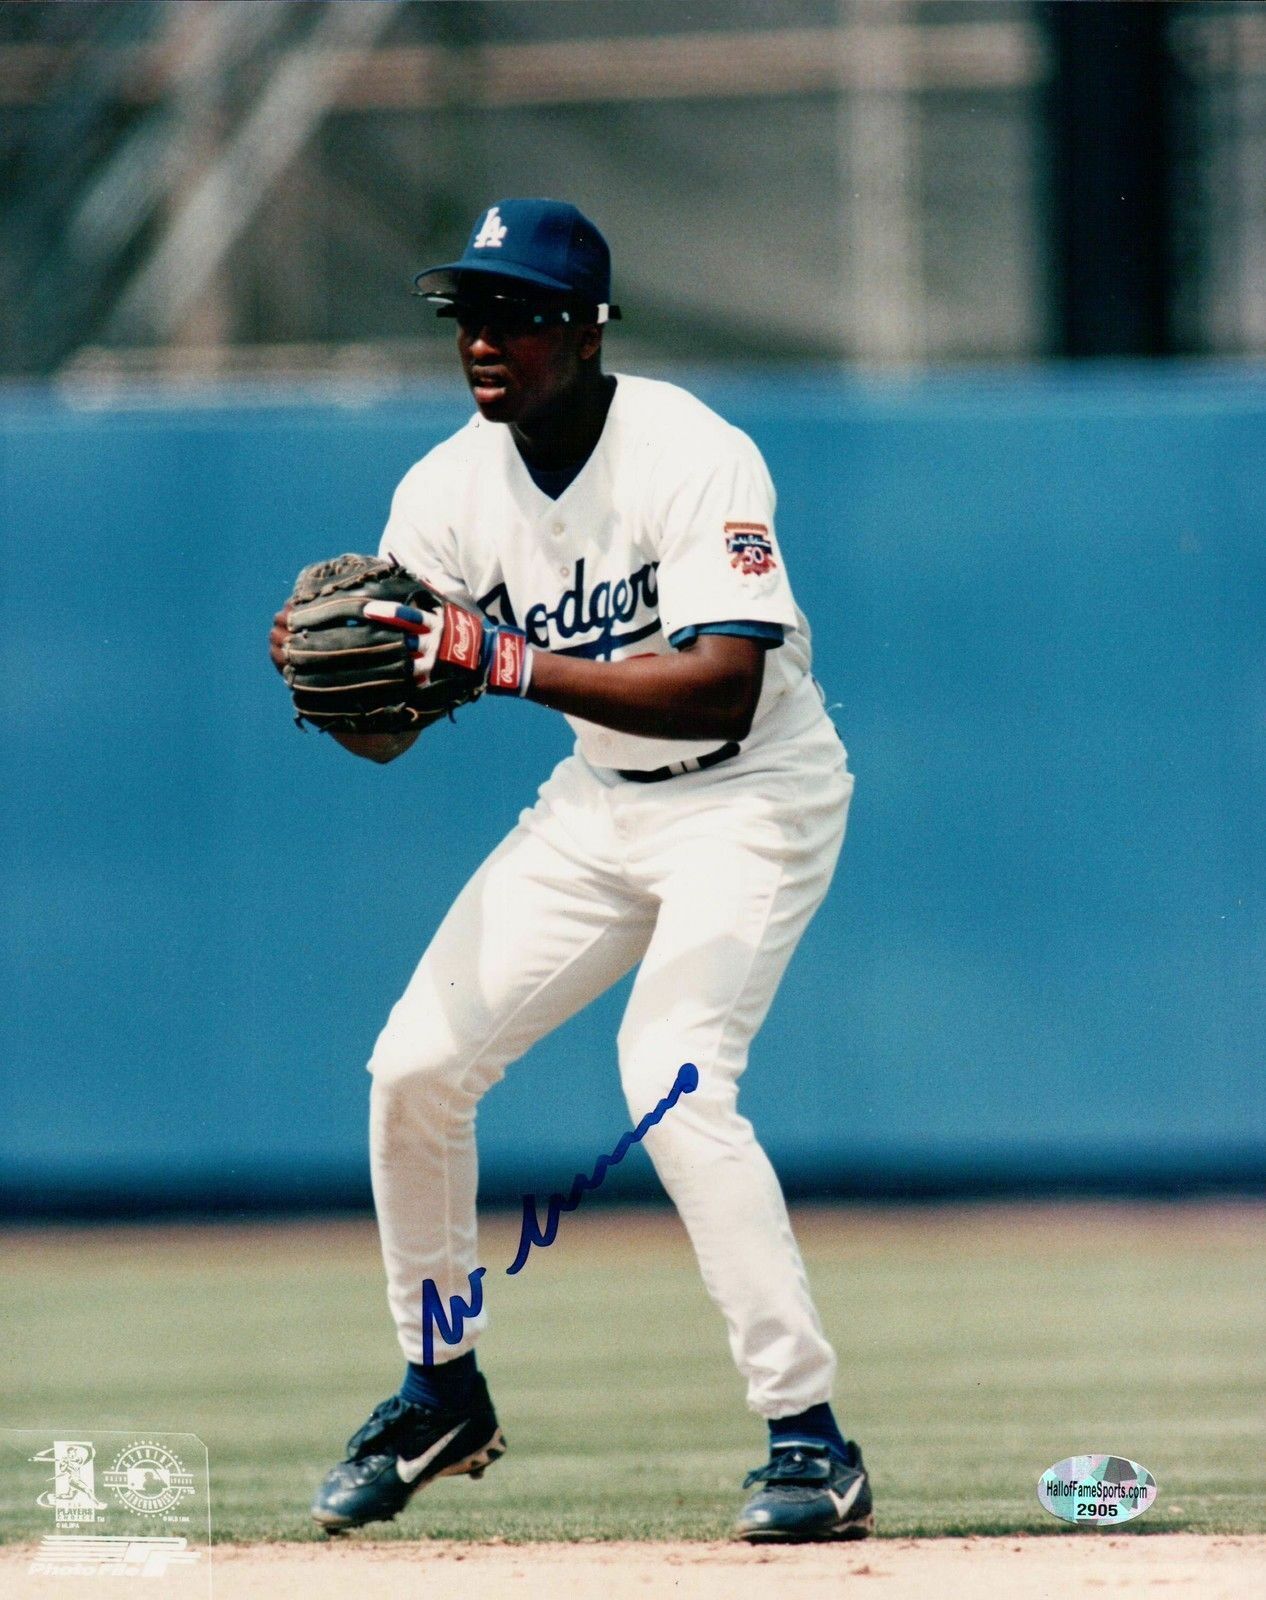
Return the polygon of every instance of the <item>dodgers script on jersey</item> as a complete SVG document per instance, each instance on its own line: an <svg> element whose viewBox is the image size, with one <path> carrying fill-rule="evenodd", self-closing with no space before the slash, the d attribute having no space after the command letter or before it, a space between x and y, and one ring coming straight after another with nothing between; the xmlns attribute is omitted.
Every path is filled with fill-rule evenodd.
<svg viewBox="0 0 1266 1600"><path fill-rule="evenodd" d="M456 601L479 607L489 618L524 629L531 646L608 661L670 650L690 637L686 630L712 623L743 621L781 625L784 643L768 651L762 693L745 749L802 732L823 716L821 697L809 674L810 638L806 620L795 604L774 529L775 492L764 462L753 441L686 391L661 381L617 374L617 388L599 442L579 475L556 500L536 486L522 461L508 427L476 416L409 470L397 489L379 549ZM716 741L659 740L615 731L569 717L585 759L599 767L647 770L707 752Z"/></svg>

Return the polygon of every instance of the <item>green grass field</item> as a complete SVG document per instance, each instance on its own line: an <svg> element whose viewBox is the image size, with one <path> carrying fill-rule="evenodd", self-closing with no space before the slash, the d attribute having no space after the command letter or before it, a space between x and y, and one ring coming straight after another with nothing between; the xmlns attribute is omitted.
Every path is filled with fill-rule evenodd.
<svg viewBox="0 0 1266 1600"><path fill-rule="evenodd" d="M882 1535L1061 1531L1035 1500L1038 1473L1066 1455L1105 1450L1143 1462L1160 1483L1158 1504L1135 1530L1266 1531L1266 1232L1262 1207L1072 1207L810 1212L796 1218L818 1303L840 1359L836 1410L868 1454ZM314 1484L371 1407L401 1376L372 1226L356 1223L283 1227L24 1231L5 1235L8 1299L3 1427L196 1432L210 1448L215 1538L221 1542L318 1538L305 1514ZM726 1535L743 1473L763 1459L763 1426L746 1411L719 1317L704 1296L680 1225L656 1213L594 1210L565 1218L557 1243L512 1280L503 1276L518 1234L515 1219L491 1219L481 1243L493 1323L480 1348L511 1451L480 1483L449 1479L419 1495L401 1520L356 1538L709 1539ZM0 1531L7 1540L46 1532L47 1513L6 1504Z"/></svg>

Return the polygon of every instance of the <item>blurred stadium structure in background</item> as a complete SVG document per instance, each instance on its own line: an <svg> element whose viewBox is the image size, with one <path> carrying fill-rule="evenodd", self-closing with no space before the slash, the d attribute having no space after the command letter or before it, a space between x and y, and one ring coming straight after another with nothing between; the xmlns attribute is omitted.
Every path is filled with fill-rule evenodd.
<svg viewBox="0 0 1266 1600"><path fill-rule="evenodd" d="M117 3L0 5L0 373L29 376L68 372L413 371L449 356L405 291L415 270L452 253L479 207L508 192L566 192L611 235L629 324L621 347L633 361L803 359L876 363L1017 362L1069 355L1251 354L1266 351L1266 10L1262 6L882 0L587 0L583 3L307 3Z"/></svg>
<svg viewBox="0 0 1266 1600"><path fill-rule="evenodd" d="M21 4L0 2L0 514L11 569L52 547L91 585L88 646L51 649L46 608L10 604L0 659L0 951L0 1215L368 1202L363 1061L424 940L432 907L447 903L571 740L561 719L502 705L438 730L415 761L381 770L297 736L263 646L267 623L300 566L331 550L374 547L400 473L470 415L450 336L408 291L418 269L454 255L483 206L512 193L572 197L610 236L625 321L613 331L612 366L675 376L755 438L769 463L820 674L859 779L842 869L759 1039L743 1102L791 1191L829 1196L1266 1187L1266 651L1261 501L1266 379L1266 6L1005 0L558 0ZM511 1200L591 1164L628 1123L610 1053L624 993L619 985L532 1052L480 1108L481 1193ZM428 892L356 919L370 862L396 837L417 840ZM314 862L332 915L309 916ZM645 1163L621 1192L657 1193Z"/></svg>

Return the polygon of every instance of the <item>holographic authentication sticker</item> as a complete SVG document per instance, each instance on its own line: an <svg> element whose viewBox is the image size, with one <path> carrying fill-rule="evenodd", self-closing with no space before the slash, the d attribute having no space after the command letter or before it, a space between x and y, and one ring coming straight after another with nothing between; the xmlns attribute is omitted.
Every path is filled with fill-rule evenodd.
<svg viewBox="0 0 1266 1600"><path fill-rule="evenodd" d="M1157 1495L1157 1484L1151 1473L1139 1464L1124 1458L1108 1455L1081 1455L1058 1462L1041 1475L1037 1488L1038 1497L1044 1508L1060 1519L1080 1526L1115 1527L1140 1515L1150 1507Z"/></svg>

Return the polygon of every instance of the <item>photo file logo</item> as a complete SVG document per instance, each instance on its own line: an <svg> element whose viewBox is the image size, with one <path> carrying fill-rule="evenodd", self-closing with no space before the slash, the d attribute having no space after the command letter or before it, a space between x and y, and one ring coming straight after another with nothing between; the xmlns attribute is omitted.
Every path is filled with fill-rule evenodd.
<svg viewBox="0 0 1266 1600"><path fill-rule="evenodd" d="M124 1576L162 1579L172 1567L191 1566L201 1559L201 1551L188 1549L188 1539L177 1536L132 1537L51 1534L42 1537L38 1554L28 1569L33 1576Z"/></svg>

